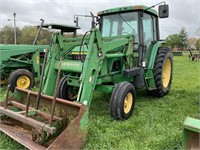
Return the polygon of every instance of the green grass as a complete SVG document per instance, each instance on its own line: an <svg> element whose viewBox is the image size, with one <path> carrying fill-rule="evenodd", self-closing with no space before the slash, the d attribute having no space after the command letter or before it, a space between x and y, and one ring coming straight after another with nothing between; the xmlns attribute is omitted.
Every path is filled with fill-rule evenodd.
<svg viewBox="0 0 200 150"><path fill-rule="evenodd" d="M140 149L144 150L149 149L157 150L162 149L181 149L183 123L184 119L188 116L200 118L199 111L200 87L200 62L193 62L188 60L187 56L181 56L179 57L174 57L174 70L173 81L170 93L166 96L162 98L156 98L147 96L144 89L137 90L137 98L134 113L132 117L125 121L115 121L109 116L108 109L110 94L95 92L90 111L89 132L87 141L84 148L85 149ZM0 149L22 149L23 147L3 134L0 134ZM0 94L1 98L3 94ZM4 88L1 93L5 90Z"/></svg>

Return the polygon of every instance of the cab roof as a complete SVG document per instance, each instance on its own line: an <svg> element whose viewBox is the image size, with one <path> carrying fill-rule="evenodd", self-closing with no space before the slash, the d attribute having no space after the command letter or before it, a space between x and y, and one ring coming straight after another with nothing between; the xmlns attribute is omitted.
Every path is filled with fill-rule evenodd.
<svg viewBox="0 0 200 150"><path fill-rule="evenodd" d="M122 12L137 11L143 10L153 14L157 16L158 15L156 11L153 9L151 9L145 10L150 7L148 7L144 5L138 5L134 6L129 6L114 8L109 9L98 12L97 15L99 16L115 13Z"/></svg>
<svg viewBox="0 0 200 150"><path fill-rule="evenodd" d="M77 27L68 25L56 24L52 23L50 24L45 24L41 27L46 28L48 28L61 30L61 32L73 32L77 30L78 29L80 29L80 27Z"/></svg>

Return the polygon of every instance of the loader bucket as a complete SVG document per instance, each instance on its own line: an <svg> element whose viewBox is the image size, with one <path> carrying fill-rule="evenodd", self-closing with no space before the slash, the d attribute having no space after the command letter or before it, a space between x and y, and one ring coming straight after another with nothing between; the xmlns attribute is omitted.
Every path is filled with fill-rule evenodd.
<svg viewBox="0 0 200 150"><path fill-rule="evenodd" d="M200 120L188 117L187 117L184 122L183 137L183 144L182 142L183 148L185 150L199 150L200 148Z"/></svg>
<svg viewBox="0 0 200 150"><path fill-rule="evenodd" d="M57 98L55 100L55 110L53 114L51 112L53 97L41 94L40 100L40 104L38 109L36 109L36 99L38 94L35 92L18 88L16 86L15 93L10 97L9 90L7 91L6 100L0 104L0 124L0 130L29 149L33 149L37 150L44 149L79 149L83 147L86 139L87 133L87 113L85 105L74 102L67 101L63 99Z"/></svg>

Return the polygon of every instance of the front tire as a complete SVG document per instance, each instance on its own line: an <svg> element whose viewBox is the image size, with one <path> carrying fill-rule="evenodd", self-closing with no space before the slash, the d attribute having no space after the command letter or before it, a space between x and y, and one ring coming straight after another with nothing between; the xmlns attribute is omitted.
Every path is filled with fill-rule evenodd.
<svg viewBox="0 0 200 150"><path fill-rule="evenodd" d="M10 91L14 92L14 90L16 86L23 89L30 89L34 86L35 82L35 80L32 73L29 71L25 69L18 69L14 71L13 71L10 75L8 79L8 85L10 85Z"/></svg>
<svg viewBox="0 0 200 150"><path fill-rule="evenodd" d="M173 69L173 55L171 51L168 47L161 47L160 49L159 47L157 54L154 65L153 71L155 83L157 89L155 90L147 90L147 93L152 96L155 96L160 97L164 96L169 92L171 85L172 81Z"/></svg>
<svg viewBox="0 0 200 150"><path fill-rule="evenodd" d="M135 89L133 85L132 84L125 81L120 83L115 87L113 91L110 99L110 103L109 108L111 117L118 120L118 119L122 120L127 119L132 115L134 107L136 95Z"/></svg>

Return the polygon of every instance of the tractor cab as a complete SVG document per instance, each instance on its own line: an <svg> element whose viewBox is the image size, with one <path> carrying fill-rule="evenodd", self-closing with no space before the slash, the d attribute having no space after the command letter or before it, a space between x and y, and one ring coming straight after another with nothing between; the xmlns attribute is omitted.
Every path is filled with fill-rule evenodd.
<svg viewBox="0 0 200 150"><path fill-rule="evenodd" d="M100 28L103 37L109 37L127 35L133 35L134 37L134 50L139 52L139 56L138 65L141 66L142 62L142 55L145 55L146 51L149 49L150 45L160 40L159 33L158 16L157 12L153 9L150 8L154 7L156 6L149 7L142 5L138 5L140 6L132 6L116 8L106 10L98 12L98 16L100 16ZM168 17L168 5L160 5L159 8L159 16L160 18L164 18Z"/></svg>

